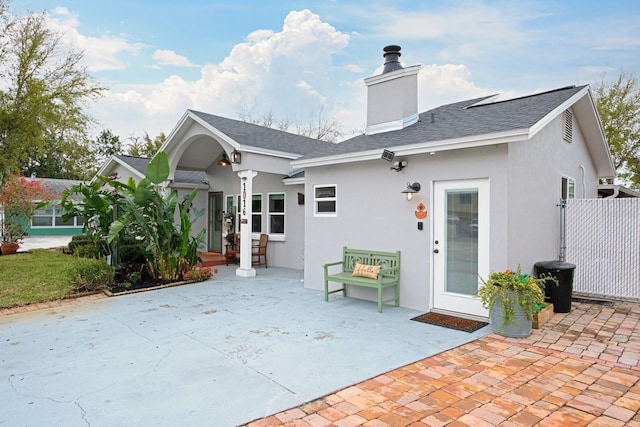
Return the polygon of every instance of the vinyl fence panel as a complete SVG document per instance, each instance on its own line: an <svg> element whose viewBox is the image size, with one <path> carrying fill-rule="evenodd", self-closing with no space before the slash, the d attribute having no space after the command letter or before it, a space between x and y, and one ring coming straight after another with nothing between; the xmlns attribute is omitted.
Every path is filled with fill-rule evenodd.
<svg viewBox="0 0 640 427"><path fill-rule="evenodd" d="M618 198L616 199L575 199L567 201L566 212L566 261L576 265L574 276L574 292L621 298L640 298L640 198Z"/></svg>

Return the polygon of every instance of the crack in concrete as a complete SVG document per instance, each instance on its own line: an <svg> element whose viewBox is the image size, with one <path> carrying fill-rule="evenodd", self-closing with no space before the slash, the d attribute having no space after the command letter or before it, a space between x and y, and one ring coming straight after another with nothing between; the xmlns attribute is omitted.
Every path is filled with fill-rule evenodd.
<svg viewBox="0 0 640 427"><path fill-rule="evenodd" d="M135 335L147 341L148 342L153 342L151 339L139 333L133 329L127 324L123 322L118 318L108 314L104 312L102 312L102 314L111 319L122 325L131 332Z"/></svg>
<svg viewBox="0 0 640 427"><path fill-rule="evenodd" d="M73 403L80 409L82 416L82 420L85 421L86 425L90 427L91 425L91 424L87 418L87 413L81 405L79 401L78 400L74 400Z"/></svg>
<svg viewBox="0 0 640 427"><path fill-rule="evenodd" d="M170 350L169 350L165 352L165 353L155 364L152 369L152 372L156 372L161 363L173 352Z"/></svg>
<svg viewBox="0 0 640 427"><path fill-rule="evenodd" d="M269 375L251 366L246 359L235 357L233 355L211 346L195 337L188 336L187 334L183 334L198 343L222 355L232 361L241 364L255 373L289 393L294 397L302 402L306 402L308 399L304 396L300 394L283 384L270 377ZM268 402L269 408L272 404L282 393L275 396Z"/></svg>
<svg viewBox="0 0 640 427"><path fill-rule="evenodd" d="M82 420L84 421L87 426L91 426L91 424L87 418L87 413L85 409L80 405L79 399L87 395L86 394L77 399L71 400L60 400L47 396L43 396L35 394L28 394L20 392L17 387L13 380L16 376L12 373L7 379L11 388L16 395L22 397L37 400L46 400L58 404L72 404L77 407L80 411ZM112 386L110 385L102 389L103 390ZM32 402L28 402L31 404Z"/></svg>

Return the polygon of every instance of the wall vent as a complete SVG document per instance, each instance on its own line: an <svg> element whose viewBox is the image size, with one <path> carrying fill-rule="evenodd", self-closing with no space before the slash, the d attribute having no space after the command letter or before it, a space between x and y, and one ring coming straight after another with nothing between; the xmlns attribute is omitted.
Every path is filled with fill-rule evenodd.
<svg viewBox="0 0 640 427"><path fill-rule="evenodd" d="M564 135L564 140L568 142L572 142L573 126L573 116L571 111L569 110L565 110L563 115Z"/></svg>

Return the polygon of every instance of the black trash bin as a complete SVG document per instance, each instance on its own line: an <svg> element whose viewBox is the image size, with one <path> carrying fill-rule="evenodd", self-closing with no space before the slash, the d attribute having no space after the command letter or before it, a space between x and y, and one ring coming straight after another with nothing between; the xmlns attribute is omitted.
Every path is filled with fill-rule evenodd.
<svg viewBox="0 0 640 427"><path fill-rule="evenodd" d="M567 262L553 260L551 261L543 261L535 263L536 274L538 278L545 276L552 276L558 281L557 285L552 282L545 282L545 291L546 299L553 303L555 313L569 313L571 309L573 282L574 271L576 267L575 265Z"/></svg>

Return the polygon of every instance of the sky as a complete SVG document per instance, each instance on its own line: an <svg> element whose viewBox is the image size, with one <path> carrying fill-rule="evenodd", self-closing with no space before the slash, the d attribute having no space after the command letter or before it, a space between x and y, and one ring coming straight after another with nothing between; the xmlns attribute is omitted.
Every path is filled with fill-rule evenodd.
<svg viewBox="0 0 640 427"><path fill-rule="evenodd" d="M123 141L148 134L153 138L161 132L169 135L188 108L230 118L248 117L259 119L269 113L292 124L321 119L338 121L346 137L364 131L366 118L366 87L363 80L382 71L382 47L393 43L402 46L401 62L406 66L420 64L418 104L421 111L452 102L498 93L508 96L520 96L570 85L594 84L615 79L622 70L640 76L640 0L558 0L448 1L272 0L9 0L9 11L19 16L45 11L50 28L59 33L62 43L84 51L84 65L93 78L107 89L103 97L87 106L90 114L98 122L92 130L93 136L108 128Z"/></svg>

